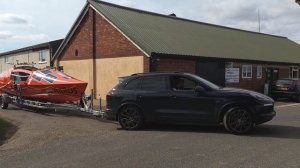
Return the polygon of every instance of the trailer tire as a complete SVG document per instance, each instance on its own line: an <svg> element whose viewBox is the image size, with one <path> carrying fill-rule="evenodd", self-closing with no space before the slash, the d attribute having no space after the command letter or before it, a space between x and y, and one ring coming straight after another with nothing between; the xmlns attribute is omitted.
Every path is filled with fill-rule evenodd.
<svg viewBox="0 0 300 168"><path fill-rule="evenodd" d="M9 104L7 100L7 96L8 95L5 94L1 95L0 101L0 105L1 109L7 109L8 108L8 104Z"/></svg>

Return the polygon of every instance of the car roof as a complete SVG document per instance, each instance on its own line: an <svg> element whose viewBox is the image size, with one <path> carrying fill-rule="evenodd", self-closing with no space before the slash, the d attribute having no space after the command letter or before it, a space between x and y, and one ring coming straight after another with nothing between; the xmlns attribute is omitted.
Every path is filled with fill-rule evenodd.
<svg viewBox="0 0 300 168"><path fill-rule="evenodd" d="M178 72L150 72L148 73L138 73L130 75L132 76L149 76L164 75L177 75L175 74L179 75L177 74L181 75L185 75L190 73Z"/></svg>
<svg viewBox="0 0 300 168"><path fill-rule="evenodd" d="M124 81L132 79L136 77L154 76L165 75L188 75L191 73L177 72L151 72L147 73L136 73L129 76L119 77L119 81L120 80Z"/></svg>

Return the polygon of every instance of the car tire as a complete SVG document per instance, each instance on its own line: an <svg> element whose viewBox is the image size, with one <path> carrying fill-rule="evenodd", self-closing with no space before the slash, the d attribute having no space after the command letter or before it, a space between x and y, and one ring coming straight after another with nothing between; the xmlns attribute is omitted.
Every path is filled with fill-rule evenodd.
<svg viewBox="0 0 300 168"><path fill-rule="evenodd" d="M223 120L224 127L225 127L228 132L235 134L243 134L247 133L252 130L253 126L254 126L253 119L252 115L250 111L242 107L234 107L230 109L225 113Z"/></svg>
<svg viewBox="0 0 300 168"><path fill-rule="evenodd" d="M8 108L8 104L6 98L7 96L3 94L4 95L1 95L0 101L0 105L1 109L7 109Z"/></svg>
<svg viewBox="0 0 300 168"><path fill-rule="evenodd" d="M131 105L130 105L123 107L119 112L118 116L118 120L123 129L128 130L136 130L140 129L143 125L144 123L144 119L142 113L142 112L138 107Z"/></svg>

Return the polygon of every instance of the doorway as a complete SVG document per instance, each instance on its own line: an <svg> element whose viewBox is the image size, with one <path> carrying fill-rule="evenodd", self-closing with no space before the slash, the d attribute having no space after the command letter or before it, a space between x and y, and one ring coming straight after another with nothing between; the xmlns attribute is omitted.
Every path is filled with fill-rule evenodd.
<svg viewBox="0 0 300 168"><path fill-rule="evenodd" d="M270 83L271 84L278 80L279 78L279 69L277 68L267 68L266 73L266 81L267 79L266 83Z"/></svg>
<svg viewBox="0 0 300 168"><path fill-rule="evenodd" d="M220 86L225 87L225 62L213 61L198 61L197 63L196 74L205 79L210 81L211 82Z"/></svg>

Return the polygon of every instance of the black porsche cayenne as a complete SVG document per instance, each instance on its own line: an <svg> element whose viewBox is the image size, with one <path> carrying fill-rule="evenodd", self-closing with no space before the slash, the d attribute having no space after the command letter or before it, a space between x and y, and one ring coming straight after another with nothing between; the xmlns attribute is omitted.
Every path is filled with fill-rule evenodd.
<svg viewBox="0 0 300 168"><path fill-rule="evenodd" d="M235 134L244 134L251 130L254 126L271 120L277 114L274 110L274 100L260 93L247 90L220 87L198 76L187 73L148 73L144 74L135 74L131 76L120 78L120 83L107 94L107 109L106 114L108 119L113 120L118 120L123 129L130 130L135 130L141 128L145 123L154 122L185 124L216 125L223 124L228 131Z"/></svg>

